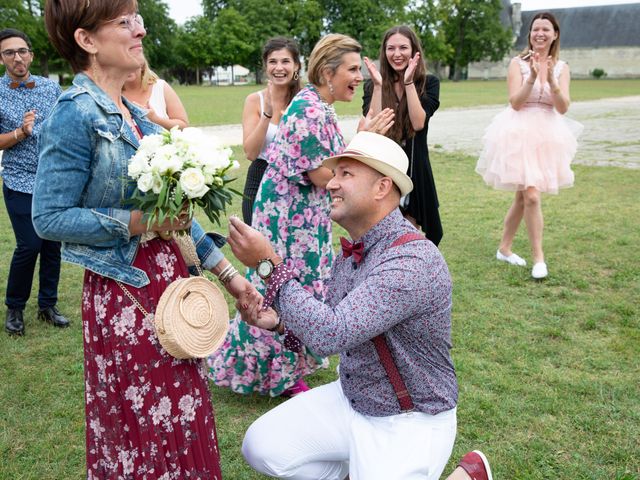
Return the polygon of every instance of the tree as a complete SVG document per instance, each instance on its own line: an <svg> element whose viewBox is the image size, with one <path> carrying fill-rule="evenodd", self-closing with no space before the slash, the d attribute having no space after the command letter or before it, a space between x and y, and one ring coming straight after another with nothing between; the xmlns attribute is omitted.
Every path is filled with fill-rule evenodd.
<svg viewBox="0 0 640 480"><path fill-rule="evenodd" d="M203 16L213 21L218 16L219 12L228 6L230 2L226 0L200 0L203 8Z"/></svg>
<svg viewBox="0 0 640 480"><path fill-rule="evenodd" d="M254 49L251 40L251 28L243 16L232 7L227 7L220 11L215 21L212 29L213 33L213 38L212 64L224 66L231 66L232 72L232 77L231 82L234 83L233 72L233 67L234 63L245 64L249 61L249 56Z"/></svg>
<svg viewBox="0 0 640 480"><path fill-rule="evenodd" d="M501 60L510 48L512 32L501 24L499 15L503 6L501 0L440 0L440 5L443 22L443 30L447 43L451 48L451 52L448 58L449 64L454 67L454 81L459 81L461 72L469 63L486 59L493 61Z"/></svg>
<svg viewBox="0 0 640 480"><path fill-rule="evenodd" d="M409 21L420 40L422 45L424 55L430 70L439 74L442 65L451 56L452 50L451 46L447 44L443 30L444 26L444 19L440 11L436 0L414 0L409 10Z"/></svg>
<svg viewBox="0 0 640 480"><path fill-rule="evenodd" d="M143 40L145 55L152 69L156 70L167 69L173 67L175 63L175 54L177 26L174 20L169 17L167 4L162 0L138 0L139 12L145 20L145 26L147 34Z"/></svg>
<svg viewBox="0 0 640 480"><path fill-rule="evenodd" d="M244 58L233 63L240 63L245 62L244 65L254 71L257 81L259 81L262 68L262 47L267 39L279 35L291 35L288 31L288 25L286 21L286 8L282 2L266 2L262 0L230 0L227 7L220 12L219 17L226 10L231 9L243 17L250 29L247 33L246 40L251 47Z"/></svg>
<svg viewBox="0 0 640 480"><path fill-rule="evenodd" d="M285 4L286 6L286 19L288 26L288 32L296 39L299 44L302 57L308 57L316 43L321 38L323 29L324 13L323 7L318 0L287 0Z"/></svg>
<svg viewBox="0 0 640 480"><path fill-rule="evenodd" d="M48 78L49 72L51 67L68 70L68 65L59 55L49 41L44 24L44 0L3 0L0 4L0 17L2 21L0 28L16 28L27 34L31 41L34 52L35 60L31 70Z"/></svg>
<svg viewBox="0 0 640 480"><path fill-rule="evenodd" d="M201 76L200 73L203 68L208 68L213 64L214 54L213 46L214 40L213 24L206 18L202 16L196 16L187 21L184 26L178 29L178 35L176 49L176 67L179 74L182 73L182 81L189 81L188 74L183 70L188 69L195 70L195 83L199 85Z"/></svg>
<svg viewBox="0 0 640 480"><path fill-rule="evenodd" d="M320 0L325 12L326 31L346 34L359 41L363 47L364 54L373 57L378 57L382 36L385 30L395 25L403 23L407 20L406 12L408 0Z"/></svg>

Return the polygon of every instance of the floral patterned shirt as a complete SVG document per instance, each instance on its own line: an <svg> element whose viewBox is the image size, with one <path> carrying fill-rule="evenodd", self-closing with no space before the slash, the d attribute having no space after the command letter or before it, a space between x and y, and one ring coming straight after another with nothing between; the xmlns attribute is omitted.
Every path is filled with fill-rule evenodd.
<svg viewBox="0 0 640 480"><path fill-rule="evenodd" d="M411 395L416 410L433 415L454 408L457 402L457 383L454 367L450 356L452 288L448 267L438 249L429 241L416 241L393 247L392 243L404 234L417 232L396 208L360 239L364 244L364 256L359 265L341 255L334 262L331 279L327 282L326 305L314 299L295 281L288 281L278 292L275 305L287 329L313 350L322 355L340 354L340 380L345 394L356 411L369 416L387 416L401 413L397 398L370 339L384 332L400 373Z"/></svg>
<svg viewBox="0 0 640 480"><path fill-rule="evenodd" d="M22 126L24 113L31 110L37 111L32 135L3 152L2 161L2 175L5 185L12 190L32 194L38 162L39 149L38 140L42 125L54 106L58 97L62 92L61 87L56 83L50 80L39 76L31 75L26 82L36 81L33 89L22 87L10 89L11 78L6 74L0 78L0 133L5 133L13 131Z"/></svg>

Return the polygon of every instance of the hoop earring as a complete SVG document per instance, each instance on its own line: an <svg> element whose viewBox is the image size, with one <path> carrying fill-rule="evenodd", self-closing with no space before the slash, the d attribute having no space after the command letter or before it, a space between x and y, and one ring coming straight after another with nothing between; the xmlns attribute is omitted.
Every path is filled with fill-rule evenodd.
<svg viewBox="0 0 640 480"><path fill-rule="evenodd" d="M334 88L331 82L332 81L328 81L328 85L329 91L332 96L334 95Z"/></svg>
<svg viewBox="0 0 640 480"><path fill-rule="evenodd" d="M295 71L293 75L293 80L297 81L299 78L299 76L298 71Z"/></svg>

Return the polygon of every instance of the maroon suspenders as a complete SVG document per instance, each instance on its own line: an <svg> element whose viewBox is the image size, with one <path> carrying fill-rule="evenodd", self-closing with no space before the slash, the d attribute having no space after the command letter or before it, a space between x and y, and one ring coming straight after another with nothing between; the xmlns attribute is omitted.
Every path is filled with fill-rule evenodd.
<svg viewBox="0 0 640 480"><path fill-rule="evenodd" d="M386 339L383 333L372 339L381 363L384 368L397 397L400 407L403 412L414 410L414 404L394 360ZM390 248L402 245L409 242L427 239L423 235L416 233L407 233L398 238L391 244Z"/></svg>

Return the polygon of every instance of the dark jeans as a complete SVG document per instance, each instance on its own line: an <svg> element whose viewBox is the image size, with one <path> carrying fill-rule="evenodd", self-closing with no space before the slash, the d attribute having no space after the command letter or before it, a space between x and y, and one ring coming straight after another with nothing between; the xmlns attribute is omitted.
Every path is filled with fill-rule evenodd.
<svg viewBox="0 0 640 480"><path fill-rule="evenodd" d="M15 191L8 188L3 183L3 192L6 208L10 218L16 240L16 246L11 263L7 285L5 304L9 309L24 309L30 295L36 263L39 254L40 256L38 305L42 309L53 306L57 303L57 295L60 272L60 243L44 240L37 236L32 223L31 214L32 195Z"/></svg>

